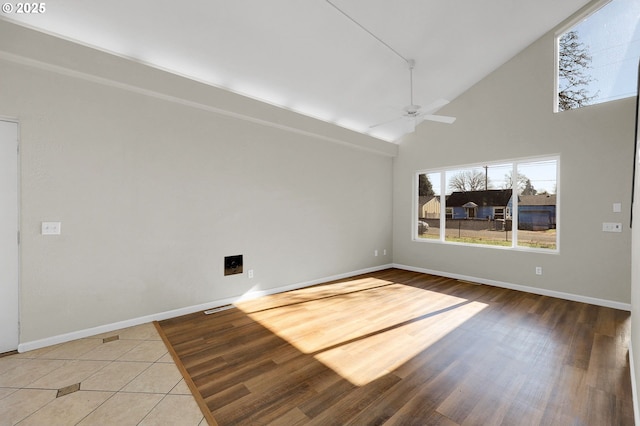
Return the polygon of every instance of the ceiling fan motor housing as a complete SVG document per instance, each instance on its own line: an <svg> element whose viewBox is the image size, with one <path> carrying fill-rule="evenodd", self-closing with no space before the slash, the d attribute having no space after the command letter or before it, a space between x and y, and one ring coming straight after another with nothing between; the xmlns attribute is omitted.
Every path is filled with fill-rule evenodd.
<svg viewBox="0 0 640 426"><path fill-rule="evenodd" d="M419 115L420 110L421 106L412 104L405 107L404 109L407 115L412 117L415 116Z"/></svg>

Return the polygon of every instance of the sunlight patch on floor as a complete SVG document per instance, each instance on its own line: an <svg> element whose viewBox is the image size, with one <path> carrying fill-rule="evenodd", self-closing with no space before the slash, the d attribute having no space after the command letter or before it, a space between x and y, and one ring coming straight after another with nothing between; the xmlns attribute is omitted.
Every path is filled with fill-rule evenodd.
<svg viewBox="0 0 640 426"><path fill-rule="evenodd" d="M434 316L382 332L317 353L314 357L332 369L355 385L362 386L391 372L437 342L442 338L486 307L484 303L472 302ZM428 334L421 331L428 326ZM367 360L364 364L363 359Z"/></svg>
<svg viewBox="0 0 640 426"><path fill-rule="evenodd" d="M318 360L355 385L362 386L387 374L425 350L485 308L486 304L411 286L370 279L345 282L336 288L334 283L331 288L315 287L296 291L295 297L282 306L275 304L271 308L252 311L250 303L243 303L238 306L252 319L282 338L303 353L312 355Z"/></svg>

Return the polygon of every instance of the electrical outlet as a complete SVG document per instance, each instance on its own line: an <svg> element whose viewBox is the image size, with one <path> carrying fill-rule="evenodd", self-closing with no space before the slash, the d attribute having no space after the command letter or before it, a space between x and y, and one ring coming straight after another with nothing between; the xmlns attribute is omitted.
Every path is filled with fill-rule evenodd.
<svg viewBox="0 0 640 426"><path fill-rule="evenodd" d="M602 227L602 231L605 232L622 232L622 224L620 223L603 223Z"/></svg>
<svg viewBox="0 0 640 426"><path fill-rule="evenodd" d="M41 227L41 234L44 235L60 235L61 233L61 222L42 222Z"/></svg>
<svg viewBox="0 0 640 426"><path fill-rule="evenodd" d="M541 266L537 266L535 269L536 276L537 275L542 275L542 268Z"/></svg>
<svg viewBox="0 0 640 426"><path fill-rule="evenodd" d="M248 278L250 279L254 278L254 271L253 269L249 269L248 272Z"/></svg>
<svg viewBox="0 0 640 426"><path fill-rule="evenodd" d="M387 255L387 251L385 248L383 251L383 255L386 256Z"/></svg>
<svg viewBox="0 0 640 426"><path fill-rule="evenodd" d="M374 250L374 256L377 257L378 255L378 250Z"/></svg>

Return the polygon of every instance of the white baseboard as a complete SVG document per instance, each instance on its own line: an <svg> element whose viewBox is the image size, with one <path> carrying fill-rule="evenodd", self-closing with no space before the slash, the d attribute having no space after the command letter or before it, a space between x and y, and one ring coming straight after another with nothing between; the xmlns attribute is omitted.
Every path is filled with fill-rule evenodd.
<svg viewBox="0 0 640 426"><path fill-rule="evenodd" d="M272 289L253 291L235 299L234 301L247 300L267 295L285 292L328 282L347 278L359 275L383 270L388 269L393 267L392 263L378 266L326 277L309 281L294 284L286 286L279 287Z"/></svg>
<svg viewBox="0 0 640 426"><path fill-rule="evenodd" d="M96 335L122 329L155 321L159 321L234 303L243 300L247 300L267 295L289 291L327 282L346 278L358 275L391 268L391 263L378 266L349 272L289 285L270 289L252 291L240 296L216 300L202 304L190 306L131 319L81 330L18 344L18 352L25 352Z"/></svg>
<svg viewBox="0 0 640 426"><path fill-rule="evenodd" d="M630 339L629 346L629 354L630 370L631 380L632 394L634 413L634 424L638 425L640 421L640 408L638 404L637 382L636 381L635 369L633 353L632 343Z"/></svg>
<svg viewBox="0 0 640 426"><path fill-rule="evenodd" d="M393 263L393 267L400 269L416 272L424 273L483 284L525 292L568 300L586 303L606 307L627 311L631 311L631 304L602 299L545 289L481 278L423 268Z"/></svg>

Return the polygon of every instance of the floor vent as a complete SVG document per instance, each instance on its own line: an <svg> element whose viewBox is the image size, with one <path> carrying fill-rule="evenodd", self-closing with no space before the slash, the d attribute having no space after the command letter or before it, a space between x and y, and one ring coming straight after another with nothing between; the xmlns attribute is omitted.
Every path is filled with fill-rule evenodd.
<svg viewBox="0 0 640 426"><path fill-rule="evenodd" d="M115 336L111 336L104 338L103 339L103 343L106 343L114 341L119 340L119 335L113 335Z"/></svg>
<svg viewBox="0 0 640 426"><path fill-rule="evenodd" d="M204 311L204 314L207 315L230 309L234 307L233 305L225 305L223 306L218 307L208 310Z"/></svg>
<svg viewBox="0 0 640 426"><path fill-rule="evenodd" d="M71 385L58 389L56 397L57 398L76 392L80 390L80 387L81 383L77 383L72 385Z"/></svg>

